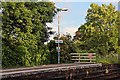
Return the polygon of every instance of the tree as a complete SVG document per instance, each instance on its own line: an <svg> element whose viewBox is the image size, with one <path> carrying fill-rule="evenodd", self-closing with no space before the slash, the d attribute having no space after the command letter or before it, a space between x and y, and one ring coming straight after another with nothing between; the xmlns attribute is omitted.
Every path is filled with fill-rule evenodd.
<svg viewBox="0 0 120 80"><path fill-rule="evenodd" d="M55 40L50 40L50 41L47 45L49 49L50 53L50 63L53 64L57 64L58 62L57 58L58 59L57 49L56 51L57 43L56 45Z"/></svg>
<svg viewBox="0 0 120 80"><path fill-rule="evenodd" d="M60 43L60 59L61 63L67 63L71 62L71 58L70 53L75 52L76 52L75 49L75 45L74 47L73 41L71 35L67 33L68 34L63 34L60 38L60 40L63 40L63 43ZM49 44L48 43L49 49L51 52L51 59L52 57L51 61L54 60L54 63L57 63L58 52L56 51L56 47L58 47L58 46L55 42L55 40L59 39L58 38L57 34L55 37L54 35L54 40L51 40Z"/></svg>
<svg viewBox="0 0 120 80"><path fill-rule="evenodd" d="M60 54L61 52L61 62L63 63L67 63L71 62L71 58L70 53L72 53L76 52L75 49L75 45L74 47L73 41L71 35L67 33L68 34L63 34L60 38L60 40L63 40L63 44L60 45L61 50Z"/></svg>
<svg viewBox="0 0 120 80"><path fill-rule="evenodd" d="M43 43L47 41L49 37L49 33L46 26L46 23L52 22L53 18L54 17L56 13L54 3L50 2L12 2L2 2L2 14L3 12L2 19L2 24L3 34L2 32L3 50L2 48L3 56L2 60L3 62L3 67L24 66L32 66L36 65L49 63L48 58L47 58L49 54L49 50L48 50L46 45Z"/></svg>
<svg viewBox="0 0 120 80"><path fill-rule="evenodd" d="M77 34L79 31L79 37L76 33L75 39L77 37L76 41L77 40L81 41L79 42L80 44L79 43L80 50L86 50L86 52L95 52L99 54L106 55L113 53L117 53L118 43L118 30L116 22L117 22L118 13L115 9L115 7L111 4L108 5L102 4L102 6L98 6L97 4L92 3L90 6L90 7L87 12L86 21L86 23L79 27L78 32L77 30Z"/></svg>

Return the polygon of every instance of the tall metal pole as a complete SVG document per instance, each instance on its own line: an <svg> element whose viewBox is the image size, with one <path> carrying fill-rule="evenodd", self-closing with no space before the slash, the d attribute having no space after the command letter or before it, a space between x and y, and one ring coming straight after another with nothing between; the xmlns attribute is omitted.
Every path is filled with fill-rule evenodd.
<svg viewBox="0 0 120 80"><path fill-rule="evenodd" d="M60 62L60 46L59 42L60 34L60 17L58 13L58 42L57 40L58 48L57 47L58 55L58 65ZM63 9L58 9L58 11L67 11L69 9L65 8L61 8Z"/></svg>
<svg viewBox="0 0 120 80"><path fill-rule="evenodd" d="M60 31L60 17L58 13L58 64L60 64L60 47L59 43Z"/></svg>

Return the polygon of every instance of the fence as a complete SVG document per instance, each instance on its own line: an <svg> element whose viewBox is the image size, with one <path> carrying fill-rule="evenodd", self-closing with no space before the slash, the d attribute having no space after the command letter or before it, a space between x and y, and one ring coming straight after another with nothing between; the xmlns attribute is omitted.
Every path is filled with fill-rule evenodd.
<svg viewBox="0 0 120 80"><path fill-rule="evenodd" d="M71 53L71 59L73 62L86 63L95 63L96 61L96 53Z"/></svg>

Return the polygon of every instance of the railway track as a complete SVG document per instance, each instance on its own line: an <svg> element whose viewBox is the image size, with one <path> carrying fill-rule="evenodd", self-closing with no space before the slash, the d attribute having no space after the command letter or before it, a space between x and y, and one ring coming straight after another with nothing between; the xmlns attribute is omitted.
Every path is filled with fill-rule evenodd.
<svg viewBox="0 0 120 80"><path fill-rule="evenodd" d="M8 74L12 72L19 73L17 72L28 71L34 70L32 71L37 70L43 70L54 69L59 68L57 69L64 68L68 67L66 68L80 66L81 68L84 67L88 67L97 66L101 66L101 64L83 64L76 63L72 64L60 64L54 65L56 64L52 65L46 65L38 66L30 67L22 68L8 69L4 69L0 70L0 74L1 72L3 76L5 72L6 73Z"/></svg>
<svg viewBox="0 0 120 80"><path fill-rule="evenodd" d="M0 76L2 76L2 80L18 80L19 77L19 80L81 80L79 79L86 80L98 80L99 77L99 80L119 80L120 78L120 66L116 65L110 65L94 64L87 64L75 63L73 64L66 64L50 65L46 65L31 67L23 68L7 69L0 70Z"/></svg>

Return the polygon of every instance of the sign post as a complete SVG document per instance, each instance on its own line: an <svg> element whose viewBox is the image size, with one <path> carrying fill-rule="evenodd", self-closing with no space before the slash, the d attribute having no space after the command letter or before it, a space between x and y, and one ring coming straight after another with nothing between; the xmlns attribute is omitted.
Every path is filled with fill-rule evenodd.
<svg viewBox="0 0 120 80"><path fill-rule="evenodd" d="M55 42L59 45L57 46L60 47L59 43L63 43L63 41L59 40L60 36L60 17L58 13L58 41ZM66 8L60 8L62 9L57 9L58 12L65 11L69 10ZM60 50L58 50L58 65L60 62Z"/></svg>
<svg viewBox="0 0 120 80"><path fill-rule="evenodd" d="M56 40L55 39L55 43L59 44L58 45L58 47L56 47L56 49L58 53L58 65L60 62L60 43L63 43L63 40L58 40L60 39Z"/></svg>

